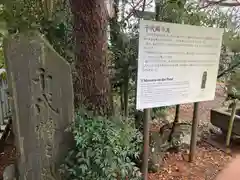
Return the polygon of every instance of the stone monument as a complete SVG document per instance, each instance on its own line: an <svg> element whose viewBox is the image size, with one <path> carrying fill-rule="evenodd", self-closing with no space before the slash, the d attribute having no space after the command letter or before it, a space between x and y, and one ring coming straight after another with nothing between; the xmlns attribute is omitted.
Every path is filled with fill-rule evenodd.
<svg viewBox="0 0 240 180"><path fill-rule="evenodd" d="M8 81L9 85L13 116L13 126L17 149L19 153L19 158L17 164L17 171L20 180L59 180L60 178L57 172L58 167L66 154L72 142L72 138L70 133L66 132L66 128L70 125L73 120L74 111L72 79L70 66L49 44L38 32L29 32L27 33L10 36L4 43L4 50L6 61Z"/></svg>

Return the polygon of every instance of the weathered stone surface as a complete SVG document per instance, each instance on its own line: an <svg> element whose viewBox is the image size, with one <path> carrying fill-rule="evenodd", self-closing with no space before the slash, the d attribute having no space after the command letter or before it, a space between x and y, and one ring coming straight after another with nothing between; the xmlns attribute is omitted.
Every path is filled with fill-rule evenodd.
<svg viewBox="0 0 240 180"><path fill-rule="evenodd" d="M71 134L64 131L73 120L73 114L74 110L73 101L73 93L71 72L69 64L65 60L59 56L41 35L35 32L28 33L10 37L9 39L5 40L4 45L10 94L12 100L13 120L13 124L17 148L20 154L18 161L19 180L48 180L57 179L56 169L63 157L67 152L72 140Z"/></svg>
<svg viewBox="0 0 240 180"><path fill-rule="evenodd" d="M171 144L172 147L177 149L179 150L184 149L188 149L190 147L191 135L192 125L187 123L181 123L177 124L173 133L172 138L173 136Z"/></svg>
<svg viewBox="0 0 240 180"><path fill-rule="evenodd" d="M219 128L225 133L228 131L228 126L231 115L231 110L230 110L226 108L218 108L216 109L212 109L211 112L211 123L215 126ZM232 133L236 135L240 135L240 110L238 106L237 109L235 119L233 125Z"/></svg>
<svg viewBox="0 0 240 180"><path fill-rule="evenodd" d="M171 141L169 143L170 148L176 149L178 151L185 149L188 149L190 146L191 137L192 125L189 123L177 123L175 127L173 132ZM159 131L167 135L164 135L170 137L170 130L172 126L173 125L167 125L167 128L162 127L164 128L163 129ZM197 137L197 141L201 140L200 139L201 132L199 130ZM169 136L168 134L169 133Z"/></svg>
<svg viewBox="0 0 240 180"><path fill-rule="evenodd" d="M154 172L158 172L156 171L160 170L162 164L162 160L168 150L172 149L176 151L186 150L189 149L190 145L191 133L191 124L185 123L177 123L175 127L173 132L171 141L169 141L169 139L171 132L172 124L167 124L160 128L160 132L152 132L150 138L151 142L150 146L149 165L149 171ZM197 141L201 140L200 139L200 136L199 135Z"/></svg>
<svg viewBox="0 0 240 180"><path fill-rule="evenodd" d="M14 164L12 164L8 166L4 169L3 176L3 180L16 180L16 168Z"/></svg>
<svg viewBox="0 0 240 180"><path fill-rule="evenodd" d="M151 132L150 138L149 161L149 171L152 172L156 172L160 170L162 164L162 160L165 155L166 152L168 148L168 142L165 140L167 139L164 135L166 134L161 134L158 132Z"/></svg>

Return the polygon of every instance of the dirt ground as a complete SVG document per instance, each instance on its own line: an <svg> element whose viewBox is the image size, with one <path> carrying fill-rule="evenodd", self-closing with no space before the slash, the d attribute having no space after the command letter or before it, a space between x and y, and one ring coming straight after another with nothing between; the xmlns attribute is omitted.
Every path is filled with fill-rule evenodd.
<svg viewBox="0 0 240 180"><path fill-rule="evenodd" d="M182 152L169 154L165 157L163 167L161 171L157 173L148 175L150 180L214 180L219 172L231 161L232 157L231 156L203 141L199 143L197 149L195 157L195 161L192 163L188 163L188 155L186 152ZM210 109L222 106L222 104L226 97L225 98L224 86L221 84L217 84L216 94L215 95L215 100L206 102L201 102L199 106L200 110L199 112L200 126L206 127L209 123L210 119ZM187 121L191 121L193 112L193 104L187 104L181 105L180 112L180 120ZM169 110L173 113L174 113L174 110Z"/></svg>
<svg viewBox="0 0 240 180"><path fill-rule="evenodd" d="M197 152L193 163L189 163L188 160L188 154L185 152L175 153L169 154L166 156L162 170L159 172L154 174L150 174L149 177L150 180L214 180L219 172L220 171L229 163L232 158L232 157L221 151L213 147L206 143L201 142L198 146Z"/></svg>
<svg viewBox="0 0 240 180"><path fill-rule="evenodd" d="M212 101L200 102L199 109L199 117L200 123L201 125L206 124L208 124L210 120L210 110L214 108L220 107L222 106L224 101L226 98L226 94L224 90L224 85L219 83L218 83L216 87L216 91L214 100ZM190 104L184 104L180 106L180 119L186 121L190 121L192 120L193 110L193 103L188 103ZM173 109L172 108L171 113L174 113L175 110Z"/></svg>
<svg viewBox="0 0 240 180"><path fill-rule="evenodd" d="M161 171L157 173L153 174L149 174L149 179L152 180L213 180L216 176L232 158L232 157L212 146L205 142L199 142L197 152L194 163L188 163L188 156L187 152L172 153L168 153L164 159L163 167ZM221 84L218 84L215 98L213 101L203 102L200 103L200 117L199 115L200 125L209 124L209 117L210 109L215 108L221 106L225 98L224 95L224 90ZM8 140L7 145L5 145L4 151L0 155L0 180L2 176L2 172L7 165L13 163L16 155L16 151L12 144L13 139L11 136ZM192 118L193 106L192 104L181 105L180 115L180 119L186 121L191 121ZM173 109L171 113L175 113Z"/></svg>

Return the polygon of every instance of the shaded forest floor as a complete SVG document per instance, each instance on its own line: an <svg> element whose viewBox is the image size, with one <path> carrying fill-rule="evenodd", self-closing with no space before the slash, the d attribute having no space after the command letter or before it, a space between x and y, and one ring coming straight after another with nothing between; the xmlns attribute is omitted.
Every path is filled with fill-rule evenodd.
<svg viewBox="0 0 240 180"><path fill-rule="evenodd" d="M216 176L232 158L232 157L214 147L203 141L198 144L197 151L194 163L188 163L188 152L169 153L165 156L162 170L160 172L153 174L149 174L149 179L152 180L214 180ZM224 95L224 91L222 85L218 84L216 94L215 100L206 102L200 102L200 129L204 129L209 125L209 121L210 109L222 106L222 103L225 99ZM16 154L15 149L13 145L13 138L14 137L10 136L7 141L3 151L0 155L0 180L1 180L3 169L8 165L14 162ZM181 106L180 115L180 120L187 121L191 121L192 117L193 108L192 104L186 104ZM169 113L174 114L174 109L170 109Z"/></svg>
<svg viewBox="0 0 240 180"><path fill-rule="evenodd" d="M189 164L188 159L188 152L168 153L164 159L163 167L161 171L157 173L148 175L150 180L214 180L219 172L231 161L232 157L229 155L205 142L206 141L201 141L198 145L196 153L194 162ZM225 99L225 94L224 89L222 84L218 84L216 89L215 100L206 102L201 102L199 107L200 109L199 115L200 123L199 131L206 129L210 126L210 110L213 108L221 107ZM187 104L181 105L180 114L180 121L191 122L192 118L193 110L193 104ZM175 109L171 109L169 113L174 114Z"/></svg>
<svg viewBox="0 0 240 180"><path fill-rule="evenodd" d="M149 177L150 180L215 180L216 176L228 163L232 157L212 146L206 143L202 142L198 144L198 147L194 162L189 164L188 159L188 155L186 152L172 153L167 154L164 160L163 169L159 172L154 174L150 174Z"/></svg>

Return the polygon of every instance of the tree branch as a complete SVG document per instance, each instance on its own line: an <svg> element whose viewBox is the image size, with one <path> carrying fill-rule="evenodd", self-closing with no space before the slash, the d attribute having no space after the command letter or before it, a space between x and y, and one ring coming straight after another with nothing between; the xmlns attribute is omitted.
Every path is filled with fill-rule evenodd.
<svg viewBox="0 0 240 180"><path fill-rule="evenodd" d="M145 10L146 2L146 0L143 0L142 12L146 11Z"/></svg>
<svg viewBox="0 0 240 180"><path fill-rule="evenodd" d="M145 0L140 0L136 5L132 7L132 9L126 18L125 18L119 23L122 23L126 21L127 20L132 17L132 16L136 10L135 10L139 5L140 4Z"/></svg>
<svg viewBox="0 0 240 180"><path fill-rule="evenodd" d="M142 8L141 12L144 12L146 8L147 7L154 1L152 0L151 1L147 3L147 1L145 0L140 0L136 5L132 6L131 11L126 18L125 18L119 23L122 23L128 20L133 16L135 15L133 14L137 14L137 17L141 17L140 16L138 12L138 10L136 10L137 7ZM140 6L139 6L142 2L143 4Z"/></svg>
<svg viewBox="0 0 240 180"><path fill-rule="evenodd" d="M217 78L220 78L226 74L230 72L234 69L238 67L239 65L240 67L240 62L237 63L233 65L227 69L218 74Z"/></svg>
<svg viewBox="0 0 240 180"><path fill-rule="evenodd" d="M240 6L240 2L236 2L232 3L226 2L226 0L221 0L217 1L205 0L207 1L203 1L207 3L206 4L204 7L201 8L206 8L207 7L216 5L220 6L229 7L233 7Z"/></svg>

